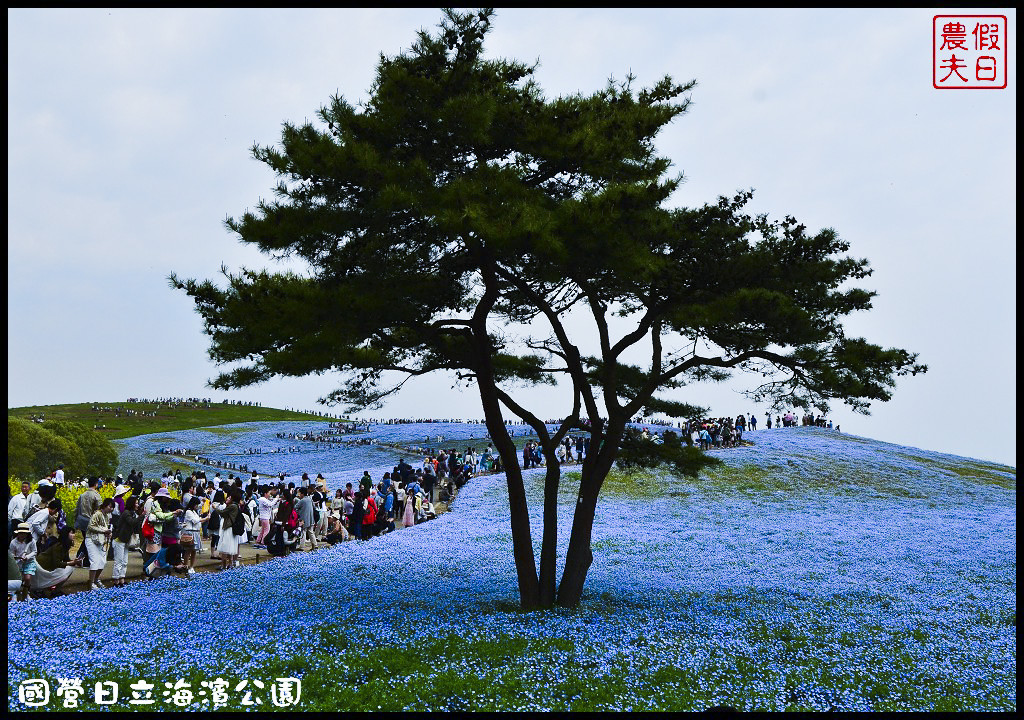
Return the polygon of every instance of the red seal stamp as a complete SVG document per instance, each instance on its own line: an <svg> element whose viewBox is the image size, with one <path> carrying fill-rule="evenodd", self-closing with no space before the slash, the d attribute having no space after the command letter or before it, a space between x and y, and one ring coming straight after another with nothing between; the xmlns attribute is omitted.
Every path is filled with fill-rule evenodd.
<svg viewBox="0 0 1024 720"><path fill-rule="evenodd" d="M936 15L933 19L933 87L939 89L1001 89L1007 87L1007 18L1003 15Z"/></svg>

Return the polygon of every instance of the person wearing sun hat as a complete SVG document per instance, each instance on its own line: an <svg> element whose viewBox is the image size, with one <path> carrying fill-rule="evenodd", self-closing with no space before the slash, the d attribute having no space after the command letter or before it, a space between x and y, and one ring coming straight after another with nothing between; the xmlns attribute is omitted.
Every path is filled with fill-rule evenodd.
<svg viewBox="0 0 1024 720"><path fill-rule="evenodd" d="M116 528L116 522L113 522L125 511L125 501L123 496L130 491L129 486L125 484L121 475L117 475L118 483L115 489L113 499L115 503L112 519L112 523Z"/></svg>
<svg viewBox="0 0 1024 720"><path fill-rule="evenodd" d="M166 487L161 487L154 495L156 502L150 507L150 516L161 544L176 544L176 535L168 523L184 513L184 509L176 508L172 509L173 499Z"/></svg>
<svg viewBox="0 0 1024 720"><path fill-rule="evenodd" d="M9 550L16 562L22 577L22 586L19 592L19 599L25 599L31 586L32 579L37 570L36 556L37 552L37 547L32 535L30 526L23 521L16 526L14 536L9 546Z"/></svg>

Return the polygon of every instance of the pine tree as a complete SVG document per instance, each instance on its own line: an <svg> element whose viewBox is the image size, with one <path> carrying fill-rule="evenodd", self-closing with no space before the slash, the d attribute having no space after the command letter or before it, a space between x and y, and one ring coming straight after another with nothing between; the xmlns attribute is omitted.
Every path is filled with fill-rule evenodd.
<svg viewBox="0 0 1024 720"><path fill-rule="evenodd" d="M446 11L436 35L421 31L409 52L381 58L369 99L358 108L336 96L319 112L320 124L284 125L280 147L253 147L253 155L277 173L276 199L226 223L231 230L270 256L302 259L310 273L223 270L227 287L171 276L171 284L193 297L211 340L211 358L228 368L211 383L215 388L238 388L282 376L341 371L346 381L322 401L359 410L375 406L402 387L384 380L448 371L477 385L489 434L506 470L515 560L522 606L576 605L592 560L590 540L599 491L625 441L631 463L666 462L691 475L713 461L685 443L671 443L649 452L626 436L630 419L646 411L690 417L702 410L654 396L692 382L722 380L734 369L760 373L766 380L750 396L792 406L826 408L836 398L865 413L870 402L889 400L897 376L925 371L913 353L846 337L840 320L852 311L869 309L873 293L847 285L871 274L867 261L843 256L849 246L830 228L813 234L791 217L778 221L745 213L749 191L694 209L668 207L667 200L682 181L653 147L658 131L686 112L694 82L679 84L667 76L648 89L635 89L631 76L592 93L546 99L533 79L533 66L482 56L493 12L474 13ZM591 433L562 579L556 586L557 497L560 475L554 449L574 429ZM522 419L537 433L546 462L543 536L538 569L518 452L504 425L508 413ZM556 384L556 377L572 385L574 402L554 432L512 395L511 384ZM568 312L586 313L600 342L600 356L584 355L564 318ZM651 353L646 368L625 363L624 354L640 346ZM616 337L608 324L613 315L630 320L632 330ZM537 322L547 324L547 336L534 337Z"/></svg>

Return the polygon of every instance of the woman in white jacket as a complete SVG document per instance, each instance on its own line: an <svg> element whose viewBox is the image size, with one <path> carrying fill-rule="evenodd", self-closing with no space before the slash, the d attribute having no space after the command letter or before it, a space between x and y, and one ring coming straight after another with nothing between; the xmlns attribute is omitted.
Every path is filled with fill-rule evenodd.
<svg viewBox="0 0 1024 720"><path fill-rule="evenodd" d="M112 533L110 519L115 503L111 497L102 501L98 509L91 517L87 529L85 541L89 559L90 589L99 589L103 587L99 578L105 567L107 560L107 542Z"/></svg>

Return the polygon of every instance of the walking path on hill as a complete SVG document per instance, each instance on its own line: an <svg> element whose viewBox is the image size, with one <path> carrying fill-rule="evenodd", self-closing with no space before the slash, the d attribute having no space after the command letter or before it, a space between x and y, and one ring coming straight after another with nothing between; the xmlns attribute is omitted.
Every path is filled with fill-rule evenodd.
<svg viewBox="0 0 1024 720"><path fill-rule="evenodd" d="M253 547L253 543L249 542L239 546L239 565L252 565L277 559L265 549ZM59 595L64 595L91 590L87 568L75 568L71 577L65 582ZM194 566L196 573L219 572L221 565L221 561L219 555L211 559L209 538L203 538L204 552L197 554ZM129 551L125 581L129 583L150 579L143 572L143 556L139 550ZM102 583L109 587L114 562L108 561L100 577ZM450 505L440 502L434 503L436 516L446 513ZM69 552L71 557L75 556L82 542L78 537ZM325 542L320 542L318 550L332 546ZM402 527L401 523L396 523L395 531L411 529ZM292 552L317 552L312 550L296 550ZM350 542L362 542L352 539L341 544L346 545ZM180 577L187 577L184 573L173 573Z"/></svg>

